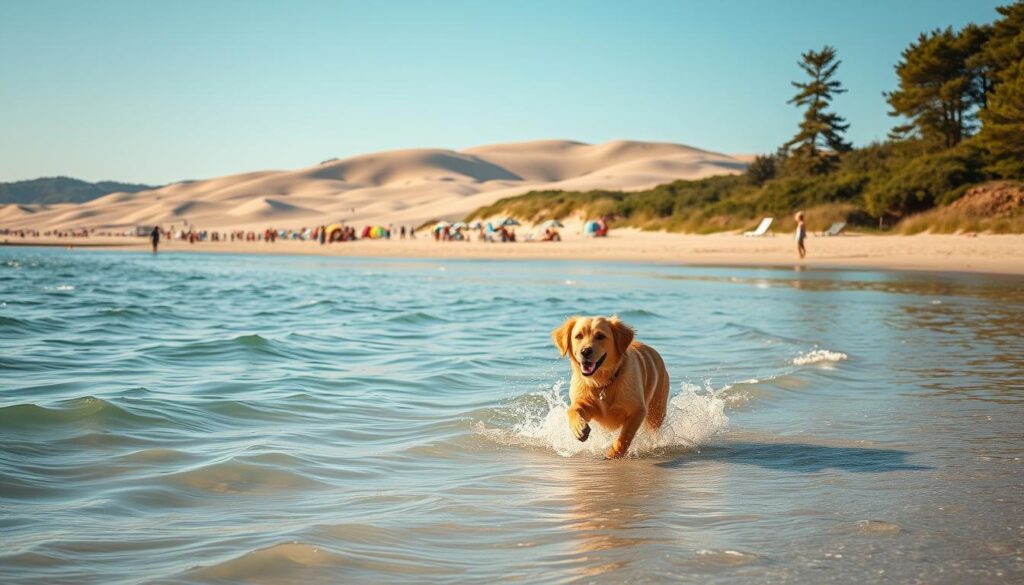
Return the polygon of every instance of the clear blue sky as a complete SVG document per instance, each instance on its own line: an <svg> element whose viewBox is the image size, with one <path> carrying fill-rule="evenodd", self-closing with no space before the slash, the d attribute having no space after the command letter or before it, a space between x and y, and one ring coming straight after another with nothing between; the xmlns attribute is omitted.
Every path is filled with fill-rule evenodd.
<svg viewBox="0 0 1024 585"><path fill-rule="evenodd" d="M793 135L800 113L785 102L794 92L789 82L801 76L796 64L802 50L834 44L843 62L838 75L849 91L834 103L851 124L849 136L858 146L884 137L892 123L881 93L895 86L894 66L902 49L925 29L995 20L995 7L1010 0L726 1L495 1L111 1L0 0L0 182L61 174L92 180L107 179L160 183L271 168L292 168L370 151L417 147L462 148L480 144L553 138L600 142L615 139L671 141L729 153L769 152Z"/></svg>

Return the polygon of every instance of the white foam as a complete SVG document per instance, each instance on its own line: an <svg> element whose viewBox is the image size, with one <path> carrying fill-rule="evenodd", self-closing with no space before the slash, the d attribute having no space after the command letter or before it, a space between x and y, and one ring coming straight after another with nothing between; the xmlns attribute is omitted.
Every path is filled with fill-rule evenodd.
<svg viewBox="0 0 1024 585"><path fill-rule="evenodd" d="M533 408L523 407L512 414L513 426L509 429L487 427L482 422L476 427L479 432L499 443L551 449L560 456L569 457L580 455L603 456L610 447L617 435L617 431L608 432L592 423L590 436L586 442L577 441L568 427L566 414L569 404L562 394L564 381L560 380L539 395L546 401L546 408ZM724 414L725 402L721 394L724 389L714 390L707 383L704 388L684 383L678 393L670 398L666 417L660 429L652 432L643 424L629 450L629 457L640 457L660 453L667 450L694 449L704 444L727 427L729 418Z"/></svg>
<svg viewBox="0 0 1024 585"><path fill-rule="evenodd" d="M793 359L791 363L798 366L822 363L832 363L849 359L846 354L839 352L835 352L823 349L819 349L804 353Z"/></svg>

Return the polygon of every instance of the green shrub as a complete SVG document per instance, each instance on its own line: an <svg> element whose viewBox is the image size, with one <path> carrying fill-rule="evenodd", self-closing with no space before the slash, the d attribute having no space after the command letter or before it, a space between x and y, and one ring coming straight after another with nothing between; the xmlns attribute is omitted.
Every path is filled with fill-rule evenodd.
<svg viewBox="0 0 1024 585"><path fill-rule="evenodd" d="M947 204L958 198L971 185L984 180L983 163L977 150L969 145L962 145L956 148L916 157L893 171L889 176L871 182L864 194L864 203L867 211L876 217L893 216L898 217L932 208L938 204Z"/></svg>
<svg viewBox="0 0 1024 585"><path fill-rule="evenodd" d="M776 156L772 155L757 155L747 168L745 177L750 184L757 186L763 185L767 181L775 177L777 173L777 165Z"/></svg>
<svg viewBox="0 0 1024 585"><path fill-rule="evenodd" d="M880 218L898 219L955 201L969 187L985 180L985 153L968 141L952 149L938 151L919 139L895 142L877 143L844 154L838 158L832 172L817 175L789 170L784 166L775 165L776 176L756 185L749 172L741 175L717 176L695 181L680 180L638 192L595 191L583 192L539 191L504 199L474 212L468 219L505 215L512 215L528 221L575 216L583 218L608 217L621 226L695 233L747 229L761 217L774 215L780 229L790 229L791 215L799 210L810 210L829 210L828 216L814 221L814 225L842 221L869 229L879 225ZM1012 230L1021 222L1005 221L985 228ZM921 222L938 221L937 216L926 216ZM951 220L943 216L944 225L950 225Z"/></svg>

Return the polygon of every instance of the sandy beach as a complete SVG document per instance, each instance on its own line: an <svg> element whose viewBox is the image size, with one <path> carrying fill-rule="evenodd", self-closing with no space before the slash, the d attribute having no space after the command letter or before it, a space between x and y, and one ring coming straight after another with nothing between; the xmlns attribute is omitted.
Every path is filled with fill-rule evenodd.
<svg viewBox="0 0 1024 585"><path fill-rule="evenodd" d="M607 238L583 238L567 232L563 242L518 242L514 243L440 242L421 235L416 239L366 240L325 245L307 241L247 242L201 242L193 244L175 240L161 242L161 252L334 255L338 256L407 258L599 260L683 264L688 265L830 267L1024 275L1024 235L916 235L912 236L851 234L835 237L809 237L808 256L803 262L796 259L793 238L788 234L757 238L734 234L688 235L614 228ZM100 237L80 238L21 238L5 236L0 239L4 245L51 245L141 251L150 248L145 238Z"/></svg>

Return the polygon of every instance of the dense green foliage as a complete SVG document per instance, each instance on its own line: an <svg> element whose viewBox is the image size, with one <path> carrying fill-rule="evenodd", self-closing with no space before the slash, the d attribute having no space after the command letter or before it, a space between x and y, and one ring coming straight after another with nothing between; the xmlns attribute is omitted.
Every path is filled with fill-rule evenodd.
<svg viewBox="0 0 1024 585"><path fill-rule="evenodd" d="M778 172L778 158L774 155L756 155L746 169L746 176L749 183L759 186L764 184L768 180L775 178Z"/></svg>
<svg viewBox="0 0 1024 585"><path fill-rule="evenodd" d="M1002 17L992 24L990 29L990 37L981 48L980 53L972 58L975 62L987 70L989 76L993 82L1002 82L1009 76L1013 75L1014 70L1024 58L1024 2L1018 1L1010 5L996 8Z"/></svg>
<svg viewBox="0 0 1024 585"><path fill-rule="evenodd" d="M920 141L878 144L855 150L840 158L834 170L827 174L804 174L788 172L759 184L752 182L747 175L719 176L696 181L679 181L638 192L593 191L581 193L557 191L540 191L502 200L474 212L470 218L507 214L530 220L567 217L577 212L589 217L606 216L616 219L618 224L645 228L702 232L743 228L767 214L779 218L784 226L788 225L788 218L795 210L808 209L810 217L820 223L843 220L868 226L877 224L880 218L891 221L910 213L952 200L983 176L981 152L977 147L931 152L924 149Z"/></svg>
<svg viewBox="0 0 1024 585"><path fill-rule="evenodd" d="M137 192L157 188L149 185L123 183L108 181L92 183L72 178L60 176L13 182L0 183L0 204L35 204L80 203L89 201L114 192Z"/></svg>
<svg viewBox="0 0 1024 585"><path fill-rule="evenodd" d="M979 54L990 34L989 28L970 25L958 33L949 28L923 34L902 53L903 60L895 67L900 82L898 90L885 94L894 116L903 116L911 120L908 125L899 127L898 131L912 132L917 136L949 148L955 146L975 130L976 111L985 103L987 91L991 84L985 67L974 56Z"/></svg>
<svg viewBox="0 0 1024 585"><path fill-rule="evenodd" d="M472 213L471 218L505 214L531 220L581 215L587 217L606 216L622 225L678 231L704 232L749 228L762 216L775 216L781 229L789 228L793 212L806 209L809 221L822 227L837 219L865 226L890 227L912 214L941 220L946 231L957 225L955 213L921 213L950 204L971 186L994 179L1024 179L1024 0L998 9L1002 18L988 26L969 25L958 31L950 28L920 35L904 52L896 68L900 86L886 96L895 116L905 117L907 123L896 128L888 141L851 150L841 135L848 126L840 115L826 111L834 94L844 91L835 76L839 63L833 47L804 53L799 65L811 80L793 83L800 91L790 102L806 109L797 135L774 154L756 157L743 175L713 177L697 181L679 181L639 192L592 191L583 193L543 191L505 199ZM992 229L1019 230L1024 222L1018 213ZM917 220L913 230L920 230L927 221ZM972 221L971 226L996 226Z"/></svg>
<svg viewBox="0 0 1024 585"><path fill-rule="evenodd" d="M884 217L888 215L899 217L928 209L937 205L950 203L961 195L969 186L985 179L981 169L983 165L977 148L963 147L927 154L903 161L898 165L890 168L888 173L878 174L868 185L863 194L863 203L867 211L874 217Z"/></svg>
<svg viewBox="0 0 1024 585"><path fill-rule="evenodd" d="M991 36L976 59L988 66L994 87L990 91L986 105L980 115L983 125L978 137L979 144L988 154L988 171L1007 178L1024 179L1024 1L996 9L1003 17L991 26Z"/></svg>
<svg viewBox="0 0 1024 585"><path fill-rule="evenodd" d="M1007 76L991 96L988 107L981 113L985 128L978 137L980 145L988 151L989 171L1004 177L1024 179L1024 60L1012 69L1012 76Z"/></svg>

